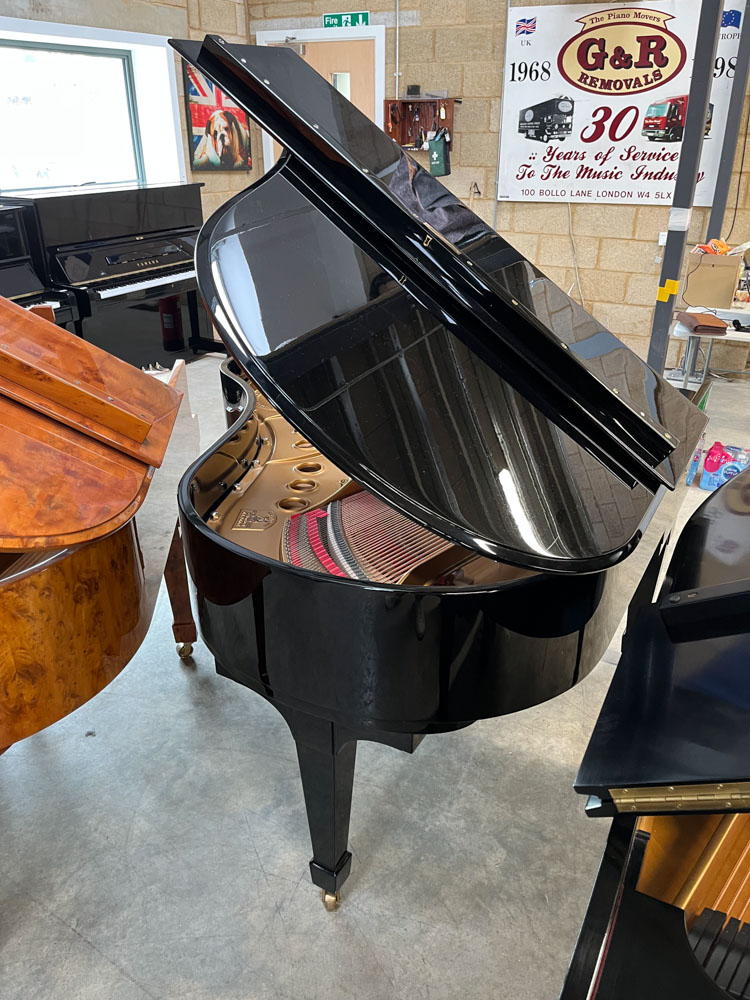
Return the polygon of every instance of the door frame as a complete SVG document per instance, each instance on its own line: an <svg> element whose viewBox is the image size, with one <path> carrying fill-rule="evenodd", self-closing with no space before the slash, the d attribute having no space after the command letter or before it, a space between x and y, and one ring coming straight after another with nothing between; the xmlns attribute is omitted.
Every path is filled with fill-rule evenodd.
<svg viewBox="0 0 750 1000"><path fill-rule="evenodd" d="M375 125L383 129L383 106L385 98L385 42L386 32L385 25L370 25L345 28L296 28L261 30L256 33L256 44L263 45L293 40L303 42L370 39L374 40ZM268 170L273 163L273 138L263 129L262 137L264 172Z"/></svg>

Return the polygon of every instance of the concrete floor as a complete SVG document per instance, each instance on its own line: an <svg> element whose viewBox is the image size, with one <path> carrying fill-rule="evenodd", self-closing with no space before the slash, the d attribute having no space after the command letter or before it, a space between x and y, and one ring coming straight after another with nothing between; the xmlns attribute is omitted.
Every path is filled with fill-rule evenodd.
<svg viewBox="0 0 750 1000"><path fill-rule="evenodd" d="M552 1000L559 992L601 856L608 823L586 819L571 784L614 668L604 661L583 684L559 699L517 715L477 724L461 733L427 739L412 758L381 746L362 744L358 756L350 845L355 858L340 911L327 913L308 877L309 842L293 743L280 717L257 696L216 675L207 648L198 643L192 663L176 657L168 605L162 594L149 636L131 665L102 694L68 718L10 749L0 761L0 997L4 1000L449 1000ZM750 382L715 387L710 434L749 445ZM200 413L204 446L217 436L223 421L215 359L205 358L190 366L192 405ZM690 507L707 496L692 489Z"/></svg>

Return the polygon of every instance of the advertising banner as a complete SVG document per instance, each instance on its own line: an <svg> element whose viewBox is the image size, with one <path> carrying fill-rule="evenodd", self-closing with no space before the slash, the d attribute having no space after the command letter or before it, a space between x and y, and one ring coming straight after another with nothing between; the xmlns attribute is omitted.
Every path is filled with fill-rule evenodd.
<svg viewBox="0 0 750 1000"><path fill-rule="evenodd" d="M658 0L648 5L560 5L510 8L506 42L498 188L499 200L671 204L680 155L701 0ZM711 205L746 0L726 0L715 64L710 108L707 116L695 205Z"/></svg>

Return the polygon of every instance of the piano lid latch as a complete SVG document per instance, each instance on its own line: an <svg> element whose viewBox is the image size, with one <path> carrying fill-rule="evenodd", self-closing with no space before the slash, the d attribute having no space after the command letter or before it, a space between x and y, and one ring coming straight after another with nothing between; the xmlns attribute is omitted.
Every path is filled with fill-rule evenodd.
<svg viewBox="0 0 750 1000"><path fill-rule="evenodd" d="M726 782L728 783L663 786L632 788L616 788L608 790L618 813L635 812L641 814L648 814L683 811L688 812L713 812L730 810L739 811L750 810L750 782Z"/></svg>

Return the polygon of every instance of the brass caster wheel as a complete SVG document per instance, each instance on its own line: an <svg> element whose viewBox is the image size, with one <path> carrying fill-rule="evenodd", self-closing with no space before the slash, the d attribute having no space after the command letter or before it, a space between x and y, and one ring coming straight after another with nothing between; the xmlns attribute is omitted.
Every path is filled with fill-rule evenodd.
<svg viewBox="0 0 750 1000"><path fill-rule="evenodd" d="M186 642L177 645L177 652L179 656L182 660L186 660L192 657L193 649L193 644L190 642Z"/></svg>
<svg viewBox="0 0 750 1000"><path fill-rule="evenodd" d="M322 890L322 899L324 907L329 911L334 911L339 908L341 900L340 890L334 894L330 893L325 890Z"/></svg>

